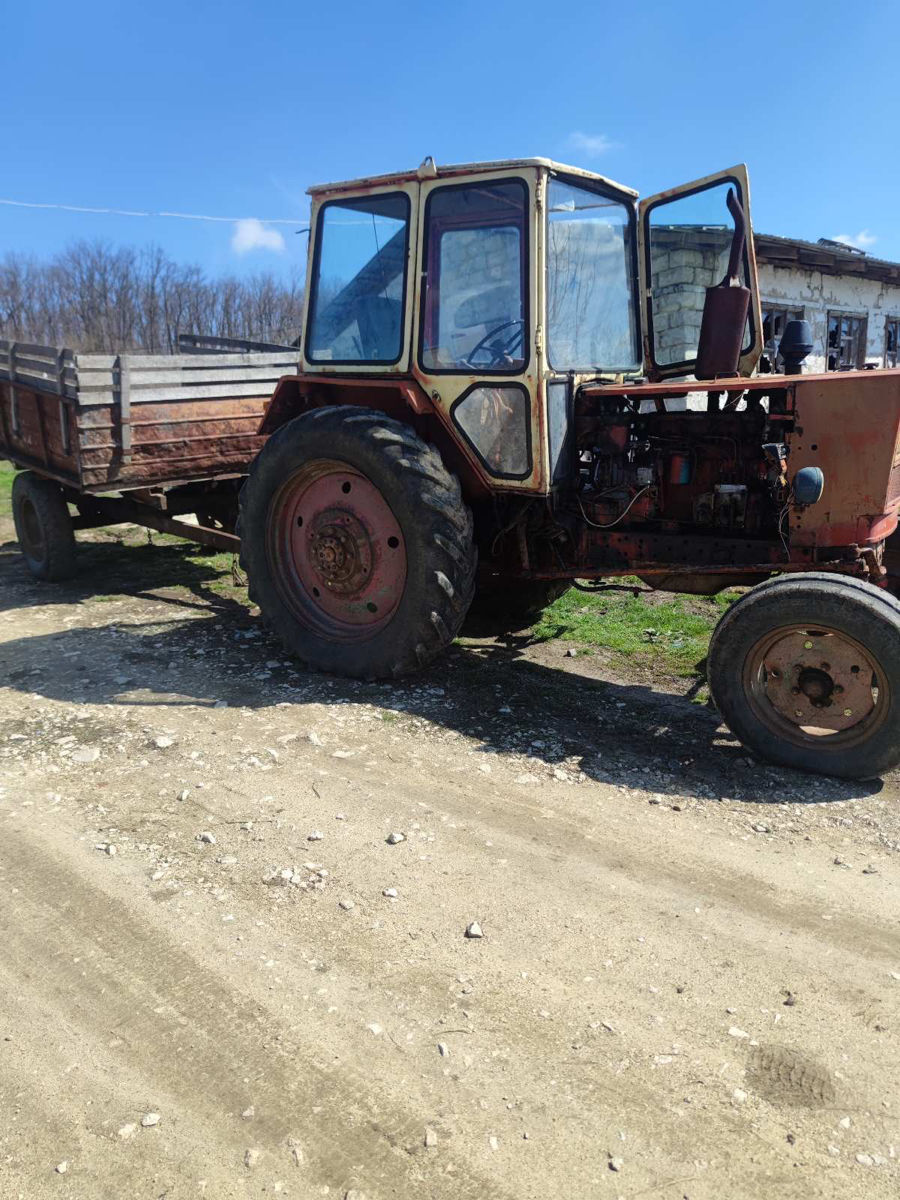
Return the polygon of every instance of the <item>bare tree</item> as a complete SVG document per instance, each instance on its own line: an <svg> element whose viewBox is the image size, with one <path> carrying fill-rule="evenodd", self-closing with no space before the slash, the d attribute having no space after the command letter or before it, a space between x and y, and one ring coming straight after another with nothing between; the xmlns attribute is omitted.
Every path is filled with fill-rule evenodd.
<svg viewBox="0 0 900 1200"><path fill-rule="evenodd" d="M155 245L139 250L129 247L114 248L102 242L77 242L47 262L10 253L0 261L0 336L16 340L68 346L77 350L110 353L122 351L174 352L180 332L289 343L299 334L303 307L303 285L298 279L285 282L265 273L244 280L229 276L207 281L199 267L177 264Z"/></svg>

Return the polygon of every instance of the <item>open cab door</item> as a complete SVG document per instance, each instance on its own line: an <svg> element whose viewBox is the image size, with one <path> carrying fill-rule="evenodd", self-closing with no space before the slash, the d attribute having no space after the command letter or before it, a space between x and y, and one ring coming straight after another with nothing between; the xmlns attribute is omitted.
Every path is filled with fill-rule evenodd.
<svg viewBox="0 0 900 1200"><path fill-rule="evenodd" d="M645 373L652 380L689 376L706 379L751 374L762 352L762 332L757 275L749 207L749 180L743 164L642 200L639 205L639 266Z"/></svg>

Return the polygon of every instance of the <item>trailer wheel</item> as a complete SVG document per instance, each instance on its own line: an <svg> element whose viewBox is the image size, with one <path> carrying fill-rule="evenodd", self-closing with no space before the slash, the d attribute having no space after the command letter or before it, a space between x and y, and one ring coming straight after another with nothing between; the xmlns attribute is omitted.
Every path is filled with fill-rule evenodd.
<svg viewBox="0 0 900 1200"><path fill-rule="evenodd" d="M317 409L293 419L273 434L255 460L240 495L241 563L248 575L250 596L287 649L316 669L354 677L377 678L398 676L424 666L454 639L472 599L476 561L471 514L463 501L458 481L445 468L438 452L402 423L371 410L342 406Z"/></svg>
<svg viewBox="0 0 900 1200"><path fill-rule="evenodd" d="M474 633L489 635L520 631L535 623L545 609L571 586L570 580L523 580L510 577L481 584L477 589L465 623L466 627Z"/></svg>
<svg viewBox="0 0 900 1200"><path fill-rule="evenodd" d="M721 619L711 639L707 664L711 695L726 723L741 741L763 759L800 770L853 779L878 777L900 763L900 603L886 592L860 580L822 572L780 576L759 585L736 601Z"/></svg>
<svg viewBox="0 0 900 1200"><path fill-rule="evenodd" d="M31 471L16 474L12 489L12 508L17 539L29 571L36 578L43 581L59 581L70 577L76 569L76 547L73 525L62 490L56 483Z"/></svg>

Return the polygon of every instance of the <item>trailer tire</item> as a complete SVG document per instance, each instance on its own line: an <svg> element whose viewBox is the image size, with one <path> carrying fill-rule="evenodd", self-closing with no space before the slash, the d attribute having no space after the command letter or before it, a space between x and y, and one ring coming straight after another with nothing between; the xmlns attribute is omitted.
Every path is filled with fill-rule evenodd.
<svg viewBox="0 0 900 1200"><path fill-rule="evenodd" d="M711 696L731 731L759 757L794 769L852 779L879 777L900 763L900 602L886 592L861 580L820 571L771 578L738 599L720 620L710 642L707 667Z"/></svg>
<svg viewBox="0 0 900 1200"><path fill-rule="evenodd" d="M439 454L404 423L352 405L320 408L292 419L270 437L252 465L240 495L241 565L247 573L250 597L259 607L264 619L290 652L315 669L357 678L393 678L424 667L454 639L472 600L476 567L472 515L463 500L458 480L446 470Z"/></svg>
<svg viewBox="0 0 900 1200"><path fill-rule="evenodd" d="M534 625L545 609L572 586L570 580L524 580L511 577L499 580L492 580L477 587L464 627L474 635L490 636L516 632Z"/></svg>
<svg viewBox="0 0 900 1200"><path fill-rule="evenodd" d="M72 520L61 487L52 481L31 471L25 471L16 475L12 489L12 510L17 539L29 572L38 580L55 582L69 578L76 570L76 545Z"/></svg>

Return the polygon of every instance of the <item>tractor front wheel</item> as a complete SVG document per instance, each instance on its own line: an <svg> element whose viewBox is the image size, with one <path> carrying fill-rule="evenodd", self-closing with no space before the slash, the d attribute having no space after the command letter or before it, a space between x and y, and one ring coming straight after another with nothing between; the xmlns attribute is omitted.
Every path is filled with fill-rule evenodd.
<svg viewBox="0 0 900 1200"><path fill-rule="evenodd" d="M900 763L900 603L886 592L860 580L824 572L777 576L740 597L721 619L710 642L707 666L711 696L732 732L759 757L795 769L853 779L877 777Z"/></svg>
<svg viewBox="0 0 900 1200"><path fill-rule="evenodd" d="M28 569L35 578L44 581L59 581L70 577L76 569L76 545L72 520L61 487L52 481L29 470L16 474L12 489L12 510L17 539Z"/></svg>
<svg viewBox="0 0 900 1200"><path fill-rule="evenodd" d="M250 593L268 624L291 652L316 669L361 678L395 677L424 666L453 640L471 603L476 562L471 515L462 498L458 481L445 468L439 454L404 424L372 410L344 405L313 410L289 422L271 436L255 461L240 496L241 563L248 575Z"/></svg>

